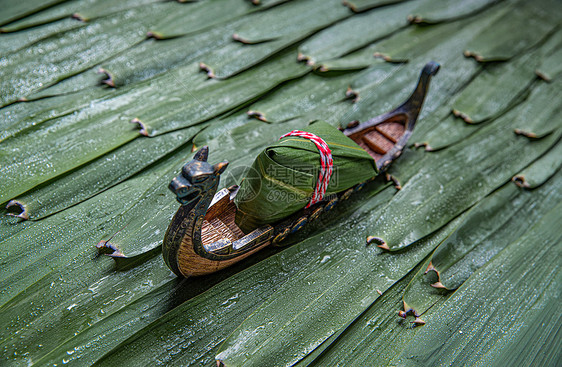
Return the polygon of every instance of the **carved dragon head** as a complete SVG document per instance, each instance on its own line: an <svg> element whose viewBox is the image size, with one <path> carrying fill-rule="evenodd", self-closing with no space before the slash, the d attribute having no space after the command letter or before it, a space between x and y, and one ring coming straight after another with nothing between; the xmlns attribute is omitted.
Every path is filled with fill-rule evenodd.
<svg viewBox="0 0 562 367"><path fill-rule="evenodd" d="M204 146L195 154L192 160L183 166L181 174L172 180L168 188L176 195L176 199L183 205L187 205L201 198L203 194L211 190L216 189L219 179L220 174L227 168L228 162L221 162L214 165L207 163L208 153L208 147Z"/></svg>

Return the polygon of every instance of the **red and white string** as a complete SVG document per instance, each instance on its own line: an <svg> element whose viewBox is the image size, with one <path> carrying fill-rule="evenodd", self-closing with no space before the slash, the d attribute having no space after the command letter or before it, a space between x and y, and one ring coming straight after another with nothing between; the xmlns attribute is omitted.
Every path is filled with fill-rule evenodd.
<svg viewBox="0 0 562 367"><path fill-rule="evenodd" d="M333 171L333 160L331 151L326 142L321 138L314 134L307 132L298 130L294 130L280 137L280 139L290 136L296 136L311 140L319 150L321 167L319 173L317 182L311 200L305 208L307 208L323 200L325 194Z"/></svg>

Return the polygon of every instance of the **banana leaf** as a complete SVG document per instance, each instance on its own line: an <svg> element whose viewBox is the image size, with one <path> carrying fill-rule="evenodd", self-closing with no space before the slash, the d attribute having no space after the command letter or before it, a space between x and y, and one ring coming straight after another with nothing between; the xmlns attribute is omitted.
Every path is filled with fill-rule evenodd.
<svg viewBox="0 0 562 367"><path fill-rule="evenodd" d="M280 220L304 208L311 199L320 172L320 154L315 144L311 141L301 137L289 136L263 150L256 159L240 187L236 200L237 209L236 222L244 232L262 225ZM376 175L377 171L374 159L354 142L335 127L325 122L317 122L305 130L319 136L328 144L333 156L333 172L324 197L326 197L349 188Z"/></svg>

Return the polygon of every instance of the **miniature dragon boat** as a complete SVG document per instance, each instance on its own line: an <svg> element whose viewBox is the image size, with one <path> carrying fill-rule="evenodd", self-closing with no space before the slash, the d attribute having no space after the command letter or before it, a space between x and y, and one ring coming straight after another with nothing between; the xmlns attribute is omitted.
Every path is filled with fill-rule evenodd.
<svg viewBox="0 0 562 367"><path fill-rule="evenodd" d="M282 137L286 139L292 137L296 146L315 153L318 158L320 170L312 192L304 190L307 202L300 201L297 205L287 205L290 214L282 213L283 218L279 218L278 212L269 216L260 214L270 203L258 194L253 200L237 200L237 195L246 196L252 187L234 186L217 191L221 174L227 169L228 161L212 165L207 162L208 147L201 148L183 168L181 174L172 180L169 187L181 205L169 225L163 243L163 257L169 268L179 277L206 275L230 266L269 245L278 243L335 206L338 202L346 199L353 193L360 190L366 183L388 167L400 155L412 133L428 89L431 77L439 71L439 64L430 61L423 69L415 90L405 102L394 110L362 123L354 121L336 132L341 138L328 131L339 144L326 143L319 132L324 132L326 125L311 125L309 131L292 131ZM344 146L351 148L350 144L362 151L361 159L368 157L373 166L371 171L367 170L367 179L330 195L330 187L340 188L345 186L331 184L330 175L341 159L336 156L332 159L330 147ZM267 149L254 161L254 168L263 166L262 161L273 154ZM278 142L277 147L286 147L290 142L284 145ZM287 184L281 182L279 188ZM252 203L258 206L252 209Z"/></svg>

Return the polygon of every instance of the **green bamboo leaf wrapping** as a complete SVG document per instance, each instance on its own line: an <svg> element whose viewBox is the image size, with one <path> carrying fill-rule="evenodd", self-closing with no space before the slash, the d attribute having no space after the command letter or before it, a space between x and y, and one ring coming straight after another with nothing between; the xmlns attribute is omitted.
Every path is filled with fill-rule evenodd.
<svg viewBox="0 0 562 367"><path fill-rule="evenodd" d="M300 137L286 137L268 147L257 157L252 166L250 175L245 178L235 199L237 207L236 224L247 231L269 223L273 223L290 215L305 207L310 200L317 183L320 170L320 154L315 144L310 140ZM374 159L354 142L334 127L324 122L318 122L303 130L318 136L326 142L331 151L333 159L333 172L324 197L343 191L376 175L377 171Z"/></svg>
<svg viewBox="0 0 562 367"><path fill-rule="evenodd" d="M148 192L164 194L169 162L190 156L173 149L174 142L164 139L192 126L196 146L210 145L212 162L229 159L234 174L221 177L222 186L237 183L234 168L248 166L265 146L287 131L304 128L310 121L349 122L351 100L339 100L340 83L329 86L319 78L306 77L293 84L282 81L302 76L310 67L295 71L296 47L280 58L275 55L315 33L353 16L348 5L322 1L296 1L264 10L263 6L277 5L277 0L255 6L255 15L236 18L246 25L233 30L231 22L214 23L212 30L168 41L144 41L144 32L170 15L172 9L187 9L195 4L144 4L150 0L113 2L101 0L79 10L95 19L90 25L74 19L60 19L60 9L85 2L65 1L5 26L14 33L0 33L0 56L4 61L49 44L53 40L110 19L114 11L133 5L135 15L81 43L93 53L84 61L71 53L63 67L78 61L68 73L52 72L36 79L44 85L30 92L14 85L14 95L35 101L4 106L0 112L0 171L13 159L20 165L12 171L3 171L0 193L35 189L73 194L58 184L80 172L94 175L81 178L87 193L76 205L37 221L18 222L0 210L0 283L1 365L122 364L212 365L222 342L251 314L290 320L288 308L311 301L309 289L331 289L287 326L264 345L266 349L246 364L283 363L296 352L299 365L514 365L555 365L560 358L560 270L559 206L547 214L547 208L558 204L560 111L556 35L536 36L559 20L519 17L508 0L460 20L440 25L410 26L356 52L350 45L367 44L370 28L348 39L345 56L324 62L327 70L366 70L352 75L351 87L359 93L360 121L393 108L408 95L421 65L432 58L442 64L442 71L434 81L412 141L426 142L440 152L407 149L389 172L406 188L421 171L439 179L481 172L485 177L497 175L520 195L507 202L504 209L521 208L506 222L500 205L483 227L469 233L480 236L494 232L462 258L481 260L458 289L436 302L422 317L428 324L412 329L411 319L401 320L397 315L405 285L440 241L395 253L372 256L382 250L363 247L365 235L373 232L372 224L395 192L392 187L371 198L383 184L383 177L291 242L298 244L283 250L269 250L210 277L180 281L171 274L151 244L158 242L155 230L166 226L165 215L174 208L172 195L141 198ZM452 99L482 67L461 55L474 38L487 44L512 58L534 48L552 46L537 69L551 84L538 81L525 89L532 94L517 109L474 129L449 115ZM119 265L105 256L97 256L96 243L130 223L114 238L132 258ZM126 29L141 32L143 41L117 54L105 50L112 34ZM117 165L95 165L132 145L144 148L138 163L129 155ZM507 180L524 169L535 170L536 189L522 190ZM255 103L276 119L273 125L247 118L248 105ZM167 146L156 147L157 140L137 138L138 129L127 121L146 115L146 131ZM557 16L557 2L540 1L517 4L551 15ZM68 48L20 59L22 67L61 56ZM501 155L520 163L507 165L505 160L471 161L480 149L490 156L505 148ZM236 30L244 31L251 43L265 36L276 40L250 45L229 41ZM385 65L371 55L380 50L399 61L409 60L412 65ZM98 67L107 67L118 89L99 85ZM199 61L208 61L222 80L210 80L197 68ZM340 260L344 275L317 273ZM422 14L424 19L439 19L447 5ZM543 153L507 154L523 144ZM486 138L495 123L504 124L498 139ZM291 104L314 94L319 97L293 109ZM382 2L362 0L354 3L372 9ZM277 302L276 310L260 311L262 302ZM12 79L11 66L0 71L2 81ZM136 175L117 184L144 165L159 160ZM511 238L540 222L516 243ZM315 276L327 282L310 286L305 281ZM493 258L478 254L493 244ZM481 1L453 4L468 9ZM186 16L181 27L190 28L194 22ZM482 206L499 191L475 204ZM32 3L13 4L14 8L29 7ZM446 164L458 154L457 166ZM297 94L297 85L311 89ZM37 156L37 166L25 164Z"/></svg>

